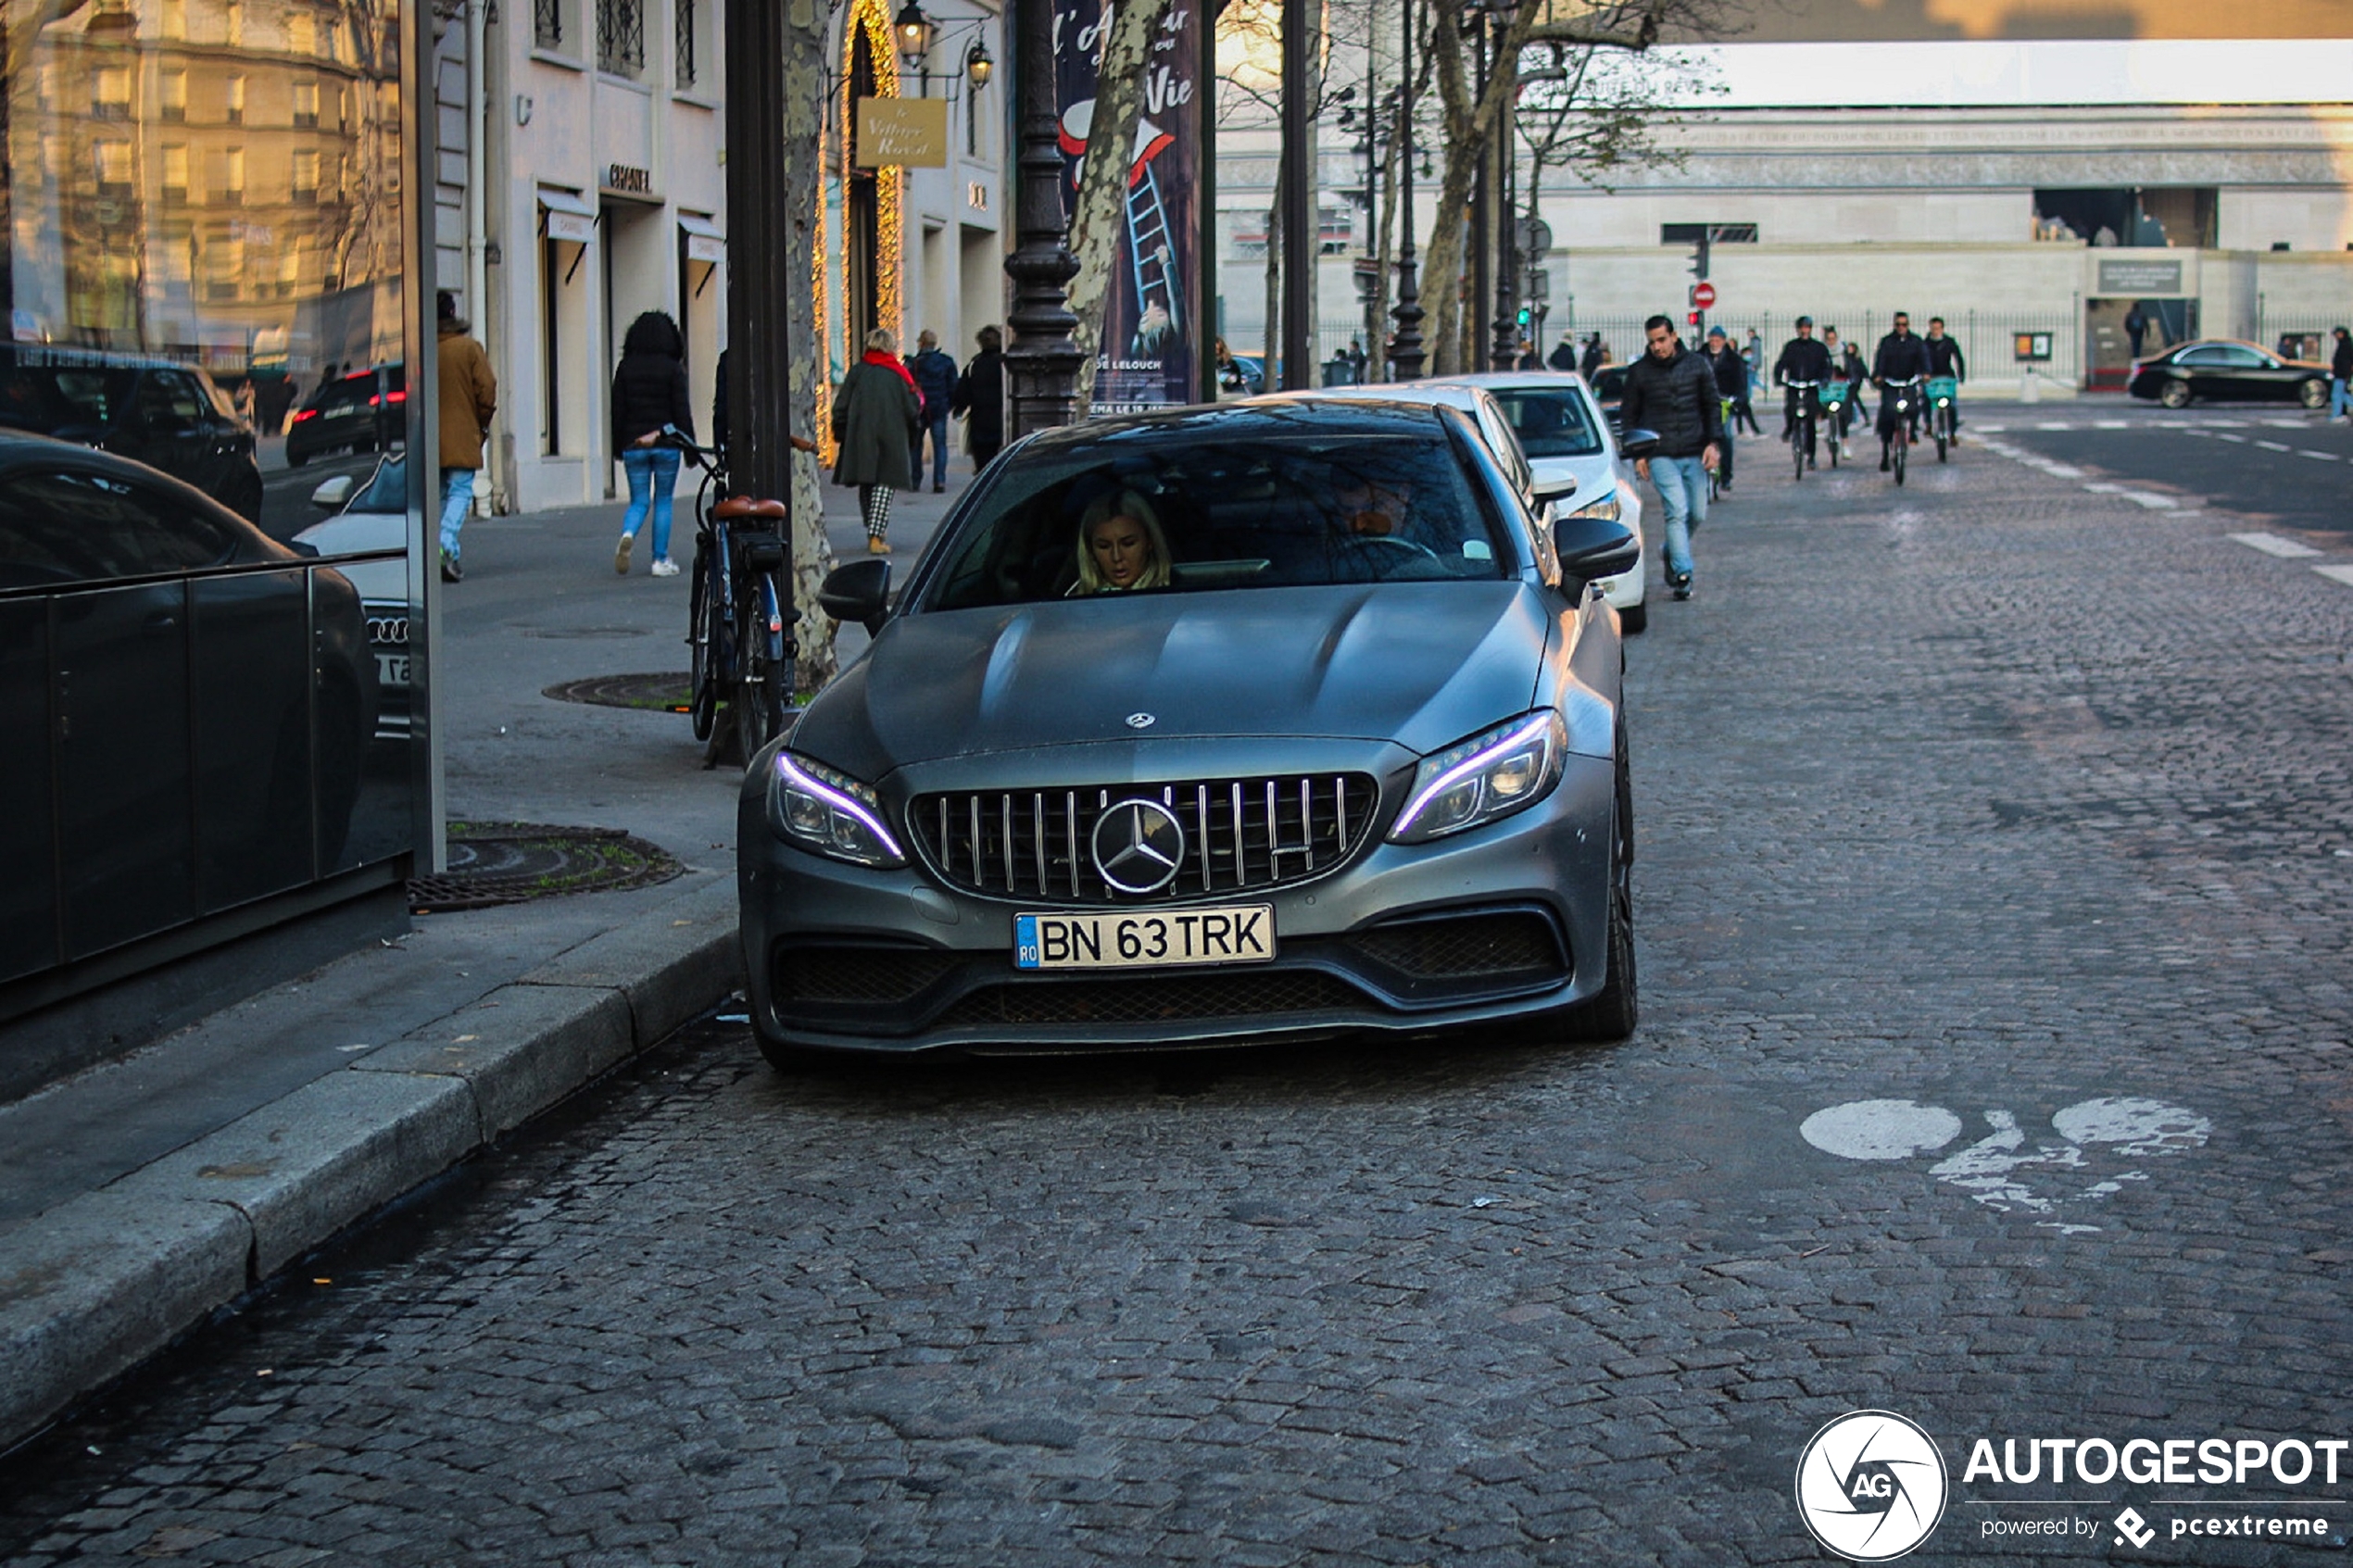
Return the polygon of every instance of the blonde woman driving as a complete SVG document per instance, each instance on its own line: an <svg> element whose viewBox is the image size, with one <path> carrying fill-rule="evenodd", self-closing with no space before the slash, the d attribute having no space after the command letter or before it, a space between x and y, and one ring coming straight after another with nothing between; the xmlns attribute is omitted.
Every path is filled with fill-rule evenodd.
<svg viewBox="0 0 2353 1568"><path fill-rule="evenodd" d="M1078 596L1164 587L1170 580L1169 556L1162 528L1151 505L1140 495L1126 490L1104 495L1089 505L1082 518L1076 546L1078 578L1068 596Z"/></svg>

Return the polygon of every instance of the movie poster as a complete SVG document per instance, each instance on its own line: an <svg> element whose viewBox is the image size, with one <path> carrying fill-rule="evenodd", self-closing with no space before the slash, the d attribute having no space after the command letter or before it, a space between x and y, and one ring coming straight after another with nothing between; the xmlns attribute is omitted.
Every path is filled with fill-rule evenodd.
<svg viewBox="0 0 2353 1568"><path fill-rule="evenodd" d="M1144 100L1129 157L1126 221L1114 256L1091 407L1097 415L1126 412L1195 401L1197 355L1206 351L1199 293L1198 81L1202 0L1174 0L1151 49ZM1065 202L1075 207L1096 92L1097 69L1109 21L1099 0L1056 0L1055 42L1061 147L1064 155Z"/></svg>

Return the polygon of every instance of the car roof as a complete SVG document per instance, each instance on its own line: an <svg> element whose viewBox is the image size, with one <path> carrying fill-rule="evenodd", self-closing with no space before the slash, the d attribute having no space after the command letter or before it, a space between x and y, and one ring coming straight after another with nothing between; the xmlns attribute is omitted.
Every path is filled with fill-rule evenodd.
<svg viewBox="0 0 2353 1568"><path fill-rule="evenodd" d="M1211 405L1193 405L1098 419L1040 432L1024 444L1038 453L1089 442L1153 444L1168 435L1215 440L1320 433L1428 433L1432 417L1428 404L1403 400L1328 399L1288 394L1273 394Z"/></svg>
<svg viewBox="0 0 2353 1568"><path fill-rule="evenodd" d="M1476 411L1490 395L1480 388L1451 379L1432 379L1420 381L1327 387L1282 395L1293 397L1448 407L1469 412Z"/></svg>
<svg viewBox="0 0 2353 1568"><path fill-rule="evenodd" d="M1488 371L1467 373L1444 378L1445 382L1454 384L1495 390L1560 388L1569 386L1588 386L1583 375L1574 372L1545 370L1539 370Z"/></svg>

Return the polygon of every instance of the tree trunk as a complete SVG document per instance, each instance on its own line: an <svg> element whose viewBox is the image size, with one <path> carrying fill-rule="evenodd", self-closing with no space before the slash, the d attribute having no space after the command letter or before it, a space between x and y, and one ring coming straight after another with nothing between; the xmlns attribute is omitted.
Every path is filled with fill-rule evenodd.
<svg viewBox="0 0 2353 1568"><path fill-rule="evenodd" d="M1082 354L1076 378L1076 417L1085 419L1090 406L1109 291L1114 277L1119 240L1126 233L1129 171L1153 43L1170 9L1170 0L1126 0L1117 7L1099 65L1096 93L1069 241L1079 268L1067 288L1068 305L1079 322L1073 335Z"/></svg>
<svg viewBox="0 0 2353 1568"><path fill-rule="evenodd" d="M817 608L817 590L836 564L823 522L823 499L818 458L812 453L795 453L792 459L793 583L799 655L794 676L796 692L814 690L831 679L837 669L835 636L838 624ZM788 0L783 81L786 144L814 148L823 144L823 120L827 96L824 68L826 11L812 0ZM796 435L816 437L817 388L831 370L821 352L815 323L815 291L795 290L784 306L790 313L789 424ZM788 261L796 278L815 276L814 221L819 206L820 157L787 159L792 224Z"/></svg>
<svg viewBox="0 0 2353 1568"><path fill-rule="evenodd" d="M1465 357L1464 271L1471 189L1477 165L1475 156L1450 135L1431 233L1426 250L1424 302L1430 314L1431 326L1427 339L1430 349L1432 376L1459 374L1473 367Z"/></svg>
<svg viewBox="0 0 2353 1568"><path fill-rule="evenodd" d="M1283 231L1282 217L1286 187L1282 160L1278 160L1267 225L1264 340L1262 345L1262 391L1273 391L1279 385L1275 372L1282 344L1281 328Z"/></svg>

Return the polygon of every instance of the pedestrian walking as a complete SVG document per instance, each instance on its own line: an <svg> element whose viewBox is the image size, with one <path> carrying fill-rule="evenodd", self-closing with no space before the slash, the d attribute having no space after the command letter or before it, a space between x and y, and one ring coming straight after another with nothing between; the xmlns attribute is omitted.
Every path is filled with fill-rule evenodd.
<svg viewBox="0 0 2353 1568"><path fill-rule="evenodd" d="M1732 346L1729 335L1721 326L1709 329L1704 351L1720 399L1732 414L1724 423L1719 461L1717 470L1719 489L1728 495L1733 485L1735 434L1739 408L1748 396L1748 368L1740 352Z"/></svg>
<svg viewBox="0 0 2353 1568"><path fill-rule="evenodd" d="M683 337L673 319L658 309L639 315L626 332L610 395L612 445L623 466L630 496L613 561L616 573L628 575L635 539L650 513L652 523L650 576L677 576L678 569L669 556L674 487L681 462L680 449L661 441L666 425L693 439L695 428L685 363Z"/></svg>
<svg viewBox="0 0 2353 1568"><path fill-rule="evenodd" d="M951 412L965 419L965 444L976 474L987 468L1003 444L1004 387L1000 332L993 325L981 328L975 337L979 350L958 379L951 398Z"/></svg>
<svg viewBox="0 0 2353 1568"><path fill-rule="evenodd" d="M1606 355L1599 332L1590 333L1578 364L1579 372L1590 381L1605 361Z"/></svg>
<svg viewBox="0 0 2353 1568"><path fill-rule="evenodd" d="M1579 357L1572 332L1564 331L1559 341L1545 361L1552 370L1562 372L1574 372L1579 369Z"/></svg>
<svg viewBox="0 0 2353 1568"><path fill-rule="evenodd" d="M1660 440L1655 456L1636 462L1637 475L1654 484L1664 506L1667 582L1675 600L1692 597L1693 571L1690 535L1706 519L1708 473L1718 467L1723 435L1720 398L1714 375L1705 358L1684 348L1669 318L1657 314L1645 322L1647 353L1629 370L1621 408L1622 429L1651 429Z"/></svg>
<svg viewBox="0 0 2353 1568"><path fill-rule="evenodd" d="M2122 325L2130 343L2131 357L2136 360L2142 356L2144 341L2149 321L2137 301L2132 305L2123 320Z"/></svg>
<svg viewBox="0 0 2353 1568"><path fill-rule="evenodd" d="M470 325L459 316L455 295L447 290L437 293L438 428L440 498L439 540L441 579L447 583L462 582L459 533L472 507L488 428L497 409L497 383L484 346L469 335Z"/></svg>
<svg viewBox="0 0 2353 1568"><path fill-rule="evenodd" d="M834 398L830 428L839 445L835 476L837 483L859 486L862 517L868 534L870 554L890 555L887 533L893 490L914 488L912 442L923 403L912 375L897 356L895 333L879 326L867 333L865 353L846 375Z"/></svg>
<svg viewBox="0 0 2353 1568"><path fill-rule="evenodd" d="M2353 333L2347 326L2339 325L2334 329L2334 346L2331 363L2332 383L2331 418L2346 417L2353 420Z"/></svg>
<svg viewBox="0 0 2353 1568"><path fill-rule="evenodd" d="M916 432L911 442L912 488L920 489L924 464L924 437L930 436L933 462L933 492L944 494L948 461L947 431L958 370L953 358L939 349L937 333L927 329L919 332L917 352L907 360L907 368L921 402Z"/></svg>

